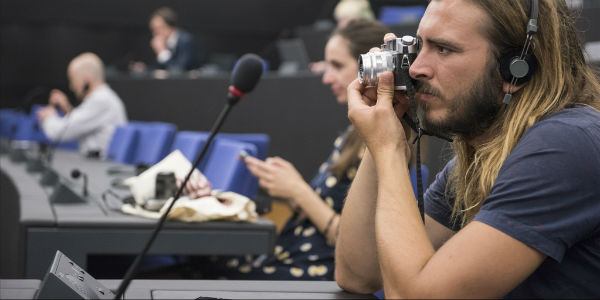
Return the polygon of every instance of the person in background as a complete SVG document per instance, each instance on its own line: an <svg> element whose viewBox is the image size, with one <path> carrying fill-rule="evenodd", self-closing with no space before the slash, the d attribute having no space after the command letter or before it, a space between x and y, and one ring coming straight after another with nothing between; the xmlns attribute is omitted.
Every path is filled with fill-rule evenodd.
<svg viewBox="0 0 600 300"><path fill-rule="evenodd" d="M375 16L368 0L341 0L336 6L333 13L336 23L337 28L341 28L346 26L350 21L358 19L371 20L375 20Z"/></svg>
<svg viewBox="0 0 600 300"><path fill-rule="evenodd" d="M49 105L39 110L37 114L41 127L50 140L57 142L70 141L74 140L78 142L80 152L85 155L104 157L116 126L127 123L126 109L121 99L108 85L105 81L103 63L99 57L93 53L87 52L79 55L72 60L68 66L67 73L70 89L82 103L73 109L65 93L57 89L52 90L49 97ZM66 114L62 117L58 115L57 108Z"/></svg>
<svg viewBox="0 0 600 300"><path fill-rule="evenodd" d="M529 0L511 1L511 5L495 0L431 0L419 25L418 36L423 46L410 67L410 76L417 81L415 99L422 110L421 119L425 130L453 137L454 157L439 174L426 192L424 222L420 214L405 166L410 155L409 140L400 118L409 108L407 97L395 92L392 72L381 73L377 89L365 88L356 80L348 88L349 117L365 142L367 149L345 203L336 251L336 280L343 289L360 293L370 293L383 288L387 298L518 298L597 298L600 293L600 154L600 83L585 59L572 16L564 0ZM517 60L523 53L528 66ZM389 33L384 40L396 38Z"/></svg>
<svg viewBox="0 0 600 300"><path fill-rule="evenodd" d="M370 3L366 0L341 0L336 6L333 13L336 24L336 28L344 28L350 21L359 19L373 21L375 20L375 16L371 8ZM309 69L316 74L322 74L327 66L327 62L323 61L310 62Z"/></svg>
<svg viewBox="0 0 600 300"><path fill-rule="evenodd" d="M183 72L197 69L201 67L202 63L202 53L193 35L187 31L178 26L178 18L176 12L172 9L168 7L161 7L154 11L150 18L149 25L152 35L150 45L156 56L156 61L157 65L151 68L173 72ZM147 68L144 63L136 62L131 65L131 70L135 72L143 72Z"/></svg>
<svg viewBox="0 0 600 300"><path fill-rule="evenodd" d="M216 270L214 276L221 275L229 279L314 280L333 280L334 260L334 248L336 243L339 221L339 217L348 188L356 173L356 169L364 151L364 145L354 128L350 126L333 142L333 150L310 183L306 182L291 163L280 157L269 157L264 161L248 156L245 161L249 169L259 180L259 184L270 196L283 199L295 212L282 229L277 238L273 256L243 257L229 259L226 263L225 270ZM325 56L327 67L322 79L323 83L329 85L338 102L342 105L347 104L346 86L356 78L358 70L357 56L380 44L381 39L388 29L377 21L357 20L333 32L325 48Z"/></svg>

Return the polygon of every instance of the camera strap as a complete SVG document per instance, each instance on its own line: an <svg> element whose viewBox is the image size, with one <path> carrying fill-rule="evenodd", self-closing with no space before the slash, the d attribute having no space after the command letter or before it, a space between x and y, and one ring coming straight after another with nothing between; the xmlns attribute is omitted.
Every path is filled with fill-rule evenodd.
<svg viewBox="0 0 600 300"><path fill-rule="evenodd" d="M417 186L417 202L420 214L423 222L424 222L424 208L423 189L421 168L420 145L421 138L424 133L420 126L420 122L417 113L416 104L414 97L415 92L413 83L411 78L409 74L409 68L402 67L400 72L406 84L406 89L409 100L409 107L413 116L414 116L414 122L406 113L402 119L406 120L409 125L417 134L413 144L416 142L416 164Z"/></svg>

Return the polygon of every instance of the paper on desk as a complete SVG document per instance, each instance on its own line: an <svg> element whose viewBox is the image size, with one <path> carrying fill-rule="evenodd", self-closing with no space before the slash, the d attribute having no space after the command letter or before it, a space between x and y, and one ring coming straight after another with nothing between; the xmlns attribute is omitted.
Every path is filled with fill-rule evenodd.
<svg viewBox="0 0 600 300"><path fill-rule="evenodd" d="M186 222L200 222L214 220L224 220L256 222L258 219L255 203L245 196L232 192L223 192L215 190L212 195L194 199L185 196L176 201L167 218L173 220L178 220ZM138 205L134 206L129 204L122 205L122 211L128 214L136 215L154 219L158 219L165 213L174 198L170 198L158 213L146 210Z"/></svg>

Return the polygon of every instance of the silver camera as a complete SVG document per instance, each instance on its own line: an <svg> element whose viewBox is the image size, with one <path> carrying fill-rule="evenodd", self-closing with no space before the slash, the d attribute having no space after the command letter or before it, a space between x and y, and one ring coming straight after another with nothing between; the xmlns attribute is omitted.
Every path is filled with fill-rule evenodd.
<svg viewBox="0 0 600 300"><path fill-rule="evenodd" d="M407 90L406 80L410 80L410 77L402 75L403 70L407 70L416 58L419 48L419 41L413 36L406 35L402 37L387 41L381 45L382 52L370 52L365 54L361 54L358 61L358 68L359 66L358 76L360 83L366 86L373 87L377 86L380 74L386 71L391 71L394 75L395 90Z"/></svg>

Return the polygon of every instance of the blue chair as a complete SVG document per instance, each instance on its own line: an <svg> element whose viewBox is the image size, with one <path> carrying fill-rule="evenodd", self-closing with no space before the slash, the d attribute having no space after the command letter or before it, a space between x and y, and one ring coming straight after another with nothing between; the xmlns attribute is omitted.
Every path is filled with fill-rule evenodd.
<svg viewBox="0 0 600 300"><path fill-rule="evenodd" d="M50 140L43 131L39 122L37 118L37 111L47 106L42 104L33 104L29 113L29 117L32 121L33 126L30 130L28 134L30 140L51 145L54 143ZM77 141L63 141L53 146L61 149L77 151L79 147ZM61 111L58 111L58 115L62 117L63 115Z"/></svg>
<svg viewBox="0 0 600 300"><path fill-rule="evenodd" d="M125 125L116 127L110 142L107 152L107 159L117 162L125 164L133 164L133 150L134 150L138 140L138 132L137 127Z"/></svg>
<svg viewBox="0 0 600 300"><path fill-rule="evenodd" d="M29 116L30 119L33 120L33 126L31 134L31 139L38 142L43 143L51 143L51 142L42 129L37 118L37 112L41 109L45 107L47 105L39 104L36 104L32 105L31 110ZM76 141L74 145L77 145Z"/></svg>
<svg viewBox="0 0 600 300"><path fill-rule="evenodd" d="M171 151L177 150L181 151L184 156L192 163L194 162L197 156L206 142L208 138L209 134L208 132L184 131L179 131L175 136L173 144ZM203 170L206 164L208 156L205 156L197 168L200 170Z"/></svg>
<svg viewBox="0 0 600 300"><path fill-rule="evenodd" d="M217 189L235 192L249 197L254 196L249 194L248 189L248 182L254 178L243 161L239 160L238 155L240 151L244 150L250 155L257 156L257 149L253 144L227 139L214 139L214 146L210 152L206 166L203 173L211 183L213 189Z"/></svg>
<svg viewBox="0 0 600 300"><path fill-rule="evenodd" d="M133 164L139 164L154 165L162 159L169 153L177 128L174 124L159 122L142 122L136 121L129 125L136 127L139 133L138 140L133 155Z"/></svg>
<svg viewBox="0 0 600 300"><path fill-rule="evenodd" d="M12 139L16 140L27 141L33 141L35 137L36 127L39 128L37 125L37 120L31 118L27 115L20 115L16 117L16 126Z"/></svg>
<svg viewBox="0 0 600 300"><path fill-rule="evenodd" d="M1 136L10 139L14 139L17 133L20 122L28 116L23 113L10 109L5 109L7 110L2 110L1 114L0 131Z"/></svg>
<svg viewBox="0 0 600 300"><path fill-rule="evenodd" d="M12 111L12 109L0 109L0 137L8 137L10 130L10 126Z"/></svg>
<svg viewBox="0 0 600 300"><path fill-rule="evenodd" d="M222 133L217 136L220 138L226 138L240 141L254 144L258 150L256 157L262 160L266 159L268 155L268 149L270 141L270 138L268 134L258 133ZM248 184L245 190L246 195L251 198L255 196L258 192L258 181L255 177L251 177L253 178L246 184Z"/></svg>
<svg viewBox="0 0 600 300"><path fill-rule="evenodd" d="M267 157L268 153L268 149L270 141L270 138L268 134L260 133L221 133L216 136L219 138L226 138L240 141L254 144L258 150L256 157L263 160Z"/></svg>
<svg viewBox="0 0 600 300"><path fill-rule="evenodd" d="M378 16L379 21L385 25L390 26L402 24L417 24L424 14L426 7L424 6L382 6L380 10L379 18Z"/></svg>
<svg viewBox="0 0 600 300"><path fill-rule="evenodd" d="M44 104L33 104L31 107L31 109L29 115L33 118L37 118L37 111L47 106Z"/></svg>

